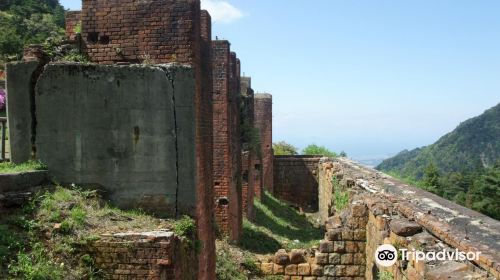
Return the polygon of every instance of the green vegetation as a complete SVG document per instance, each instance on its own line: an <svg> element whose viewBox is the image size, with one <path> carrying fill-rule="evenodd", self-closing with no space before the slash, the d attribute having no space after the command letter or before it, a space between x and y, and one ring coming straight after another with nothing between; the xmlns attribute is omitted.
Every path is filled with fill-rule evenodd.
<svg viewBox="0 0 500 280"><path fill-rule="evenodd" d="M285 203L265 192L261 201L257 200L254 202L255 218L255 222L251 222L247 220L244 221L243 231L243 235L240 242L240 247L251 252L261 254L275 253L279 249L284 248L288 250L295 248L309 248L313 246L318 245L323 236L323 229L314 226L305 215L300 213Z"/></svg>
<svg viewBox="0 0 500 280"><path fill-rule="evenodd" d="M241 126L241 139L244 146L247 146L248 150L249 150L253 152L260 158L262 158L261 143L261 139L260 134L258 129L252 126L245 121Z"/></svg>
<svg viewBox="0 0 500 280"><path fill-rule="evenodd" d="M94 261L91 256L82 254L80 248L90 242L99 240L101 234L111 232L142 231L158 230L158 228L171 229L187 234L194 228L192 220L185 218L176 223L168 220L156 219L139 211L122 211L108 205L99 198L96 191L90 191L55 187L54 189L41 192L35 196L29 204L23 209L8 213L0 217L0 276L2 270L7 271L10 276L15 279L99 279L100 271L94 267Z"/></svg>
<svg viewBox="0 0 500 280"><path fill-rule="evenodd" d="M333 204L335 208L336 211L339 212L346 208L348 206L349 200L349 192L343 187L341 185L339 181L336 176L333 176L331 181L333 188L334 195L333 200Z"/></svg>
<svg viewBox="0 0 500 280"><path fill-rule="evenodd" d="M325 147L323 146L319 146L315 144L312 144L303 149L302 154L307 155L321 155L327 157L337 157L337 155L336 153L331 151Z"/></svg>
<svg viewBox="0 0 500 280"><path fill-rule="evenodd" d="M381 280L393 280L394 278L393 274L391 272L387 271L382 271L384 272L379 272L378 275L378 279Z"/></svg>
<svg viewBox="0 0 500 280"><path fill-rule="evenodd" d="M39 161L28 161L28 162L20 164L14 164L10 162L1 162L0 165L0 174L5 173L16 173L29 171L42 170L46 170L46 166L42 163Z"/></svg>
<svg viewBox="0 0 500 280"><path fill-rule="evenodd" d="M393 157L382 162L377 168L382 171L455 202L500 220L500 137L500 103L481 115L463 122L452 132L444 136L432 145L410 151L404 151Z"/></svg>
<svg viewBox="0 0 500 280"><path fill-rule="evenodd" d="M281 141L273 144L274 155L297 155L298 153L297 148L290 144L285 142L286 141Z"/></svg>
<svg viewBox="0 0 500 280"><path fill-rule="evenodd" d="M15 60L19 59L22 54L23 47L29 44L46 44L48 39L53 40L60 41L64 34L64 26L65 22L64 13L64 8L60 5L58 0L5 0L0 3L0 60L4 61Z"/></svg>

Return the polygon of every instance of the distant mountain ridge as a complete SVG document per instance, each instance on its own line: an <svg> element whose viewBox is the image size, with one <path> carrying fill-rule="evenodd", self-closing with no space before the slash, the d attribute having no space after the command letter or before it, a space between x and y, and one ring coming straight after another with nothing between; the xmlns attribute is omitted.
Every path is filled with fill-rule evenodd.
<svg viewBox="0 0 500 280"><path fill-rule="evenodd" d="M393 157L385 160L375 168L385 172L396 174L401 177L419 180L423 179L425 168L432 162L441 173L462 172L470 172L494 166L496 162L500 159L500 103L495 106L487 110L483 114L467 120L463 122L455 129L442 137L434 144L409 151L405 150Z"/></svg>

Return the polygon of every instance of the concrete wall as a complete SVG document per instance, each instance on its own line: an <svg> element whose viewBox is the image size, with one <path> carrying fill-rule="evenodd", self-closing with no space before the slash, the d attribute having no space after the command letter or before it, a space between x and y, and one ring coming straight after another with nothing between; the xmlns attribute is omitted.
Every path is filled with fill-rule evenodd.
<svg viewBox="0 0 500 280"><path fill-rule="evenodd" d="M32 152L33 129L36 125L36 121L33 117L34 113L34 108L32 108L34 95L34 81L36 81L39 65L37 61L22 63L9 63L6 68L7 74L7 113L9 129L9 137L11 153L11 161L17 164L25 162L32 158Z"/></svg>
<svg viewBox="0 0 500 280"><path fill-rule="evenodd" d="M36 91L37 125L36 145L39 159L43 161L58 181L68 183L99 185L104 188L108 197L119 206L125 208L141 208L152 211L161 216L173 216L185 213L193 215L196 204L196 153L194 141L194 74L192 68L179 66L165 67L74 65L53 64L46 67L38 82Z"/></svg>
<svg viewBox="0 0 500 280"><path fill-rule="evenodd" d="M273 164L274 190L274 195L279 198L288 202L297 207L300 207L303 211L312 212L318 211L318 164L320 160L320 156L305 156L298 155L294 156L274 156Z"/></svg>

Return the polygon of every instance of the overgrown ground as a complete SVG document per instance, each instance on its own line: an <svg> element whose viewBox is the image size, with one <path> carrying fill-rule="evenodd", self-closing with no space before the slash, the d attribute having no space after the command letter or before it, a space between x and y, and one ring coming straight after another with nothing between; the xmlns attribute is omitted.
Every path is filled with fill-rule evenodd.
<svg viewBox="0 0 500 280"><path fill-rule="evenodd" d="M58 187L37 194L33 200L22 209L1 213L0 220L0 279L56 280L61 279L100 279L100 272L93 267L93 260L89 255L83 254L81 249L89 242L98 240L101 234L129 231L148 231L162 229L177 229L178 225L184 225L186 221L176 222L154 218L139 211L123 211L115 208L103 202L95 191L87 191Z"/></svg>
<svg viewBox="0 0 500 280"><path fill-rule="evenodd" d="M264 193L262 200L257 200L254 202L255 218L251 221L245 219L243 226L243 236L238 244L232 244L225 239L217 240L217 279L221 280L238 279L264 279L268 280L283 279L279 276L270 276L264 277L259 274L259 269L252 263L258 260L267 259L277 251L282 248L289 250L297 248L307 249L318 245L324 234L324 230L313 225L305 214L300 213L286 203L279 200L268 193Z"/></svg>
<svg viewBox="0 0 500 280"><path fill-rule="evenodd" d="M40 170L45 170L46 166L40 162L38 161L30 161L20 164L14 164L10 162L0 162L0 174L16 173L21 172Z"/></svg>

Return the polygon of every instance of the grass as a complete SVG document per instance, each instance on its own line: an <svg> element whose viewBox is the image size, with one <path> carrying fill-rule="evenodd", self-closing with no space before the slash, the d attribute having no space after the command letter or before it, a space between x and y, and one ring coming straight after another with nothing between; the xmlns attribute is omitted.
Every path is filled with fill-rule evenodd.
<svg viewBox="0 0 500 280"><path fill-rule="evenodd" d="M49 279L53 280L64 279L97 279L100 272L95 268L93 259L88 255L82 255L81 248L92 242L100 239L102 234L131 231L151 231L161 229L178 229L187 234L193 231L193 223L184 218L178 223L173 221L157 219L139 211L122 211L107 204L101 200L95 191L56 187L51 190L44 191L36 195L24 209L2 215L0 219L0 278L29 279ZM2 275L2 270L7 272L9 277Z"/></svg>
<svg viewBox="0 0 500 280"><path fill-rule="evenodd" d="M1 162L0 165L0 174L4 174L15 173L31 171L40 170L46 170L46 166L42 163L39 161L30 161L20 164L16 164L9 162Z"/></svg>
<svg viewBox="0 0 500 280"><path fill-rule="evenodd" d="M241 248L257 254L273 254L279 249L283 248L288 250L296 248L310 248L318 245L324 234L323 229L316 227L309 221L305 215L300 213L289 205L279 200L266 192L261 201L255 200L254 205L255 215L255 222L245 220L243 227L243 235L239 245Z"/></svg>

